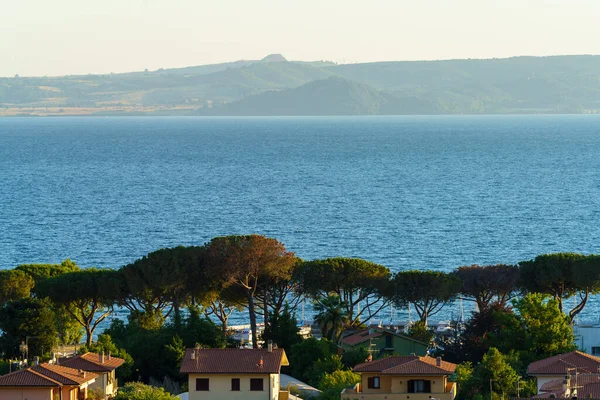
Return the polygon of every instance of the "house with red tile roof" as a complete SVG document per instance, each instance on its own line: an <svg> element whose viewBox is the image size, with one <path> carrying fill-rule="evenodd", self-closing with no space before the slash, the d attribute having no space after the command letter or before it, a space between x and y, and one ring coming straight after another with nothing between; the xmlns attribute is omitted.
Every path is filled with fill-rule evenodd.
<svg viewBox="0 0 600 400"><path fill-rule="evenodd" d="M361 348L368 350L375 350L374 357L378 359L387 355L396 354L406 355L413 354L424 356L427 354L428 344L422 342L402 334L387 329L370 327L371 328L358 331L350 335L343 337L339 342L339 347L344 351L355 350Z"/></svg>
<svg viewBox="0 0 600 400"><path fill-rule="evenodd" d="M117 357L112 357L109 352L108 355L88 352L87 353L67 358L62 358L58 361L60 365L96 374L98 375L98 379L90 386L90 389L99 390L105 400L110 399L116 395L118 384L115 374L115 370L119 367L124 364L125 360Z"/></svg>
<svg viewBox="0 0 600 400"><path fill-rule="evenodd" d="M182 374L188 375L189 391L189 400L207 399L212 400L246 400L288 400L290 393L280 388L280 367L289 365L285 350L269 347L264 349L187 349L180 370Z"/></svg>
<svg viewBox="0 0 600 400"><path fill-rule="evenodd" d="M600 373L594 374L582 374L572 375L569 377L565 376L563 379L559 379L547 382L540 387L540 393L532 398L570 398L574 397L583 398L600 398Z"/></svg>
<svg viewBox="0 0 600 400"><path fill-rule="evenodd" d="M412 355L410 356L392 356L360 364L354 367L353 372L361 374L361 382L350 389L345 389L341 394L341 400L360 398L362 400L403 400L408 398L412 400L429 400L433 398L443 400L453 400L457 392L456 383L448 381L448 376L455 372L456 365L442 360L441 358L423 357Z"/></svg>
<svg viewBox="0 0 600 400"><path fill-rule="evenodd" d="M565 380L567 376L585 374L595 374L600 372L600 358L578 351L558 355L534 362L530 364L527 370L527 374L536 378L537 380L538 394L543 394L542 387L546 384L552 381Z"/></svg>
<svg viewBox="0 0 600 400"><path fill-rule="evenodd" d="M91 373L57 365L44 363L39 365L0 376L0 399L5 400L54 400L57 398L64 400L74 400L87 399L87 393L90 386L98 378L97 374Z"/></svg>

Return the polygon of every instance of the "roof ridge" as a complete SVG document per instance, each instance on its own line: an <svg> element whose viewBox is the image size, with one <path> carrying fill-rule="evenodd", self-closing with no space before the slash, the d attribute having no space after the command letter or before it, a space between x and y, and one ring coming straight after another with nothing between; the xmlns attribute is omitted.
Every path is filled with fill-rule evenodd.
<svg viewBox="0 0 600 400"><path fill-rule="evenodd" d="M61 382L57 381L52 378L49 377L44 374L34 370L31 367L24 370L22 371L28 371L42 378L47 380L60 386L64 386L63 385Z"/></svg>

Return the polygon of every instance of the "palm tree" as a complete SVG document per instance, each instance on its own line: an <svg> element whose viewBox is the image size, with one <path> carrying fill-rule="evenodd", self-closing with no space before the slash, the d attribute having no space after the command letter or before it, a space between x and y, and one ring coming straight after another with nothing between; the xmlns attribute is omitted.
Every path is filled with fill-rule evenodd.
<svg viewBox="0 0 600 400"><path fill-rule="evenodd" d="M319 326L323 336L335 342L339 339L345 327L350 323L350 319L346 311L348 306L342 301L341 301L339 296L332 295L314 303L314 311L316 312L315 321Z"/></svg>

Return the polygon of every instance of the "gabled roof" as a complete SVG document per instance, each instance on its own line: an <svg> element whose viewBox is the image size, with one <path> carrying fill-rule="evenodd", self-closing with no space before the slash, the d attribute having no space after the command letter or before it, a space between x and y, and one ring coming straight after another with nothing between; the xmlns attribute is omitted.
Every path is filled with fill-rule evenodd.
<svg viewBox="0 0 600 400"><path fill-rule="evenodd" d="M394 332L389 330L378 328L372 328L368 329L362 330L351 335L344 337L339 342L350 346L354 346L361 343L369 340L372 338L377 338L385 335L386 334L390 334L397 337L420 344L421 344L427 348L427 344L420 341L414 339L408 336Z"/></svg>
<svg viewBox="0 0 600 400"><path fill-rule="evenodd" d="M61 383L30 369L24 369L0 376L0 387L58 387L62 386Z"/></svg>
<svg viewBox="0 0 600 400"><path fill-rule="evenodd" d="M44 363L30 368L34 371L40 373L64 385L75 386L79 386L85 383L95 380L99 375L86 371L85 376L76 369L70 368L63 366Z"/></svg>
<svg viewBox="0 0 600 400"><path fill-rule="evenodd" d="M101 356L98 354L89 352L84 354L73 357L59 359L59 364L71 368L79 369L90 372L110 372L121 366L125 361L124 359L116 357L110 357L107 355L104 356L104 362L101 362Z"/></svg>
<svg viewBox="0 0 600 400"><path fill-rule="evenodd" d="M59 387L64 385L73 386L79 386L85 383L92 382L99 376L92 373L80 374L78 370L61 366L44 363L42 364L8 374L0 377L0 387Z"/></svg>
<svg viewBox="0 0 600 400"><path fill-rule="evenodd" d="M453 373L456 368L456 364L451 363L438 359L427 356L423 357L415 356L393 356L360 364L354 367L353 372L375 372L387 375L428 375L448 375Z"/></svg>
<svg viewBox="0 0 600 400"><path fill-rule="evenodd" d="M595 374L578 374L576 377L574 376L571 377L571 385L584 386L590 384L600 383L600 372ZM563 379L556 379L545 383L541 386L540 391L549 392L553 392L562 390L563 386Z"/></svg>
<svg viewBox="0 0 600 400"><path fill-rule="evenodd" d="M187 349L180 370L182 374L200 373L215 374L239 373L248 374L279 374L281 366L288 366L289 364L284 349L273 349L271 353L266 349L203 349L197 350L193 360L192 356L195 351L194 349Z"/></svg>
<svg viewBox="0 0 600 400"><path fill-rule="evenodd" d="M582 374L577 376L577 378L573 377L572 376L570 384L573 386L577 386L577 392L578 398L587 398L589 394L591 398L600 398L600 374ZM563 387L564 379L556 379L545 383L541 386L540 391L543 392L533 398L547 398L554 394L558 398L565 398L567 392Z"/></svg>
<svg viewBox="0 0 600 400"><path fill-rule="evenodd" d="M532 375L566 375L569 368L577 368L579 373L597 373L600 368L600 358L578 351L574 351L572 352L558 355L534 362L530 364L527 370L527 374Z"/></svg>

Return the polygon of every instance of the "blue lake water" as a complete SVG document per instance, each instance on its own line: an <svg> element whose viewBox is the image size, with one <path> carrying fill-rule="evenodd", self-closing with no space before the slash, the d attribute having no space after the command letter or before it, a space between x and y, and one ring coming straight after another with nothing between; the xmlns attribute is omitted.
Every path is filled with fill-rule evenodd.
<svg viewBox="0 0 600 400"><path fill-rule="evenodd" d="M82 266L119 267L163 246L202 244L217 235L259 233L277 238L304 259L338 256L361 257L387 266L394 271L411 268L451 269L465 264L514 263L547 252L566 251L600 253L600 116L473 116L282 118L0 118L0 268L11 268L21 263L58 262L69 257ZM585 310L585 319L598 319L600 303L595 297Z"/></svg>

